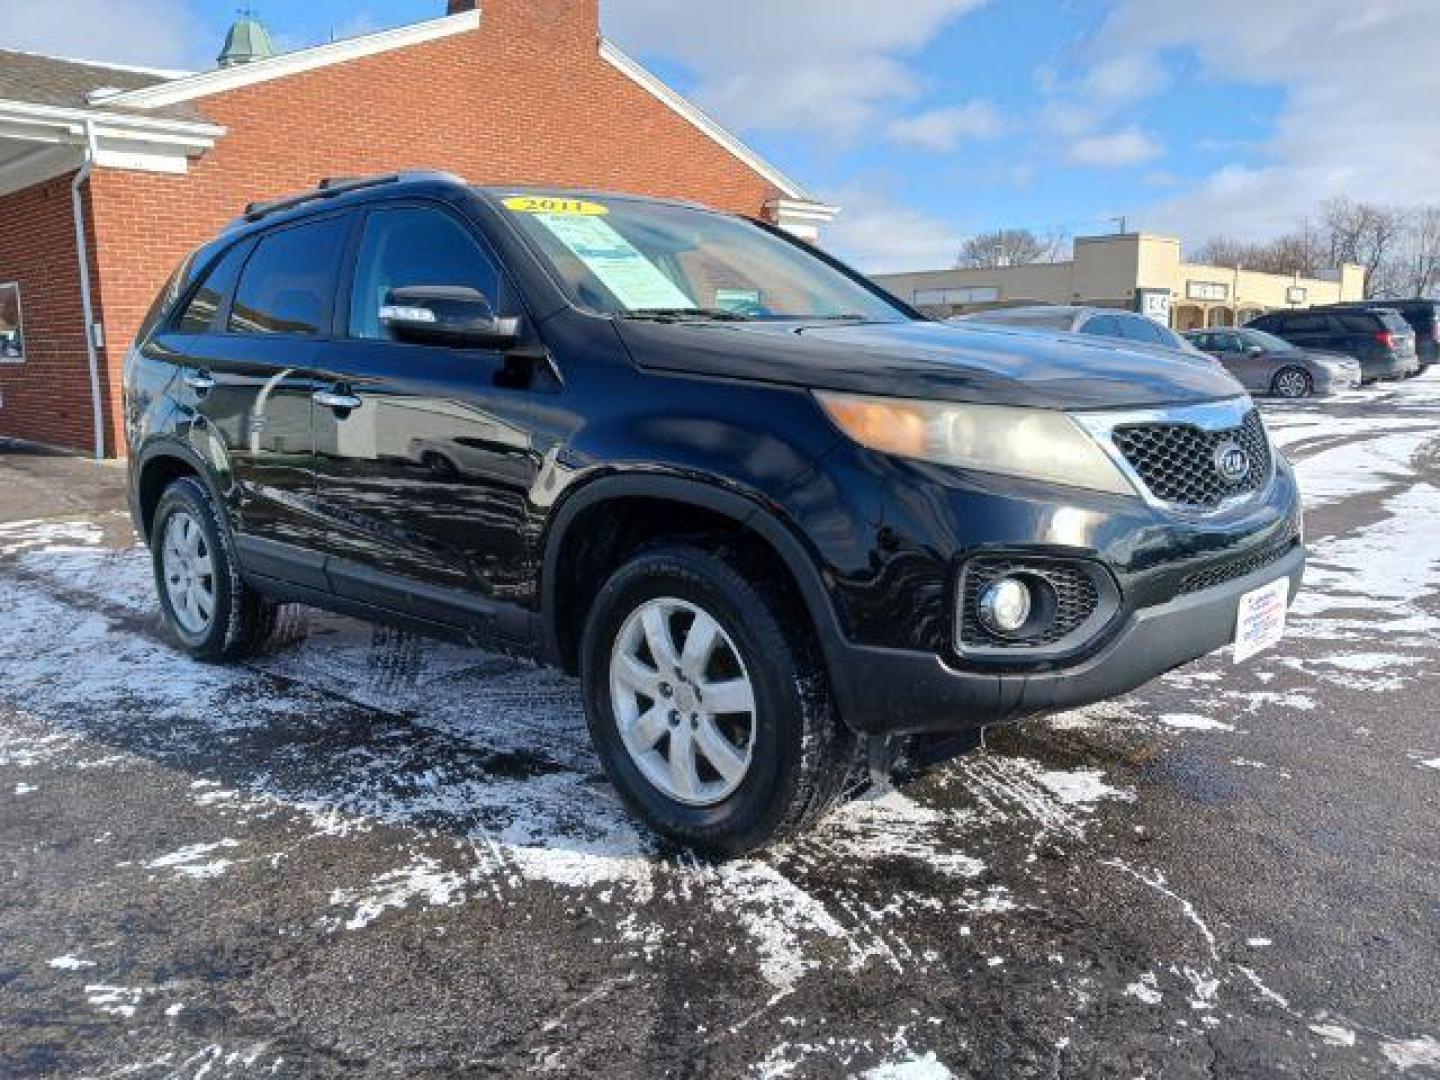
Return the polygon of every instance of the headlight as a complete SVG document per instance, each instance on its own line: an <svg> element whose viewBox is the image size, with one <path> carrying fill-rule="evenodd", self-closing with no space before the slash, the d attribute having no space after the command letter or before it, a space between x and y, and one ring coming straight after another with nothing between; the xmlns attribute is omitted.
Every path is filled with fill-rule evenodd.
<svg viewBox="0 0 1440 1080"><path fill-rule="evenodd" d="M831 419L854 441L877 451L958 467L1122 494L1135 494L1135 490L1099 445L1064 412L1034 408L972 404L956 404L823 392L814 394Z"/></svg>

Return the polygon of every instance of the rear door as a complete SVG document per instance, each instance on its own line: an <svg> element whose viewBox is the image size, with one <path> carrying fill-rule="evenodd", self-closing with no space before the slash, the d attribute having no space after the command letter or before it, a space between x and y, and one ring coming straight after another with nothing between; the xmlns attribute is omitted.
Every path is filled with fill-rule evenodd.
<svg viewBox="0 0 1440 1080"><path fill-rule="evenodd" d="M314 552L323 536L314 513L315 478L310 409L317 341L326 330L347 224L342 217L327 217L282 228L238 244L217 261L168 330L155 339L161 347L174 350L183 370L177 398L194 413L190 442L213 466L236 515L242 559L251 570L305 583L323 584Z"/></svg>
<svg viewBox="0 0 1440 1080"><path fill-rule="evenodd" d="M1264 327L1285 340L1303 349L1346 351L1345 336L1337 321L1325 312L1302 311L1289 313L1284 316L1279 328Z"/></svg>
<svg viewBox="0 0 1440 1080"><path fill-rule="evenodd" d="M323 399L314 412L319 491L333 557L328 570L334 590L344 596L503 640L520 640L530 629L521 605L511 599L527 592L535 570L527 561L527 497L542 464L531 438L534 387L515 351L395 341L378 316L389 290L407 286L467 286L483 293L499 315L521 315L518 299L469 223L438 203L379 203L364 215L335 340L325 344L319 364Z"/></svg>

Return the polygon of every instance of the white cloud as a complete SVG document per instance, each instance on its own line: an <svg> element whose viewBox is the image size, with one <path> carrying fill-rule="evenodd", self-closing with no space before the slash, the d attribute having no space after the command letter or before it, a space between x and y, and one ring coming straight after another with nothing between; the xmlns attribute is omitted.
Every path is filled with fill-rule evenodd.
<svg viewBox="0 0 1440 1080"><path fill-rule="evenodd" d="M984 0L907 0L878 9L872 0L734 0L724 3L698 3L693 0L604 0L602 10L605 32L629 52L659 55L683 64L697 80L690 95L724 122L743 130L806 131L828 136L849 137L876 122L888 106L917 97L923 86L904 58L929 42L948 22L980 5Z"/></svg>
<svg viewBox="0 0 1440 1080"><path fill-rule="evenodd" d="M1197 238L1221 232L1257 238L1283 231L1325 199L1339 194L1402 205L1437 201L1435 179L1440 173L1440 65L1435 63L1434 35L1427 32L1437 13L1434 0L1377 0L1360 6L1349 0L1266 0L1262 12L1252 0L1213 0L1199 7L1178 0L1123 0L1096 38L1114 56L1171 49L1193 51L1206 78L1281 87L1284 97L1274 129L1257 152L1258 164L1228 163L1198 185L1146 213L1146 223Z"/></svg>
<svg viewBox="0 0 1440 1080"><path fill-rule="evenodd" d="M63 56L148 66L190 68L211 63L220 46L220 41L208 42L206 31L184 0L10 0L0 5L0 42L4 47Z"/></svg>
<svg viewBox="0 0 1440 1080"><path fill-rule="evenodd" d="M1137 126L1132 125L1112 133L1083 136L1076 139L1067 148L1066 157L1071 164L1104 168L1116 168L1133 165L1152 160L1163 152L1162 147Z"/></svg>
<svg viewBox="0 0 1440 1080"><path fill-rule="evenodd" d="M827 249L865 273L878 273L933 269L951 265L960 247L960 237L949 225L925 214L902 206L872 191L857 188L827 193L845 209L824 231L823 242Z"/></svg>
<svg viewBox="0 0 1440 1080"><path fill-rule="evenodd" d="M1104 59L1089 70L1081 82L1081 92L1086 98L1108 105L1121 105L1135 102L1164 88L1169 83L1169 75L1154 55L1149 53L1125 53Z"/></svg>
<svg viewBox="0 0 1440 1080"><path fill-rule="evenodd" d="M952 150L963 140L978 140L992 138L999 134L1001 129L1001 117L999 111L989 102L976 100L957 105L939 108L892 121L886 129L887 136L894 142L926 150L944 152Z"/></svg>

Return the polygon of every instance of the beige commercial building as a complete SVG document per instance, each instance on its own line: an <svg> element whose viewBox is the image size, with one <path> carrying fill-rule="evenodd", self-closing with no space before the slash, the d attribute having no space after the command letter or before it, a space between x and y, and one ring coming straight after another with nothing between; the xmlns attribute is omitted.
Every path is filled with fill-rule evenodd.
<svg viewBox="0 0 1440 1080"><path fill-rule="evenodd" d="M1364 298L1364 269L1344 264L1322 278L1260 273L1237 268L1183 262L1179 239L1143 232L1075 238L1073 259L1063 262L876 275L876 283L929 314L945 317L998 306L1031 303L1079 304L1139 310L1178 329L1243 324L1261 313L1278 308L1295 308Z"/></svg>

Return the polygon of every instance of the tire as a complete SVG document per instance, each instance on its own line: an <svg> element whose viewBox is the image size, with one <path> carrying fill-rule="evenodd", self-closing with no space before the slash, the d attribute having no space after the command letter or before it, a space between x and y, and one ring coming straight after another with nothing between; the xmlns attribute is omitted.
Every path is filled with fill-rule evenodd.
<svg viewBox="0 0 1440 1080"><path fill-rule="evenodd" d="M1273 378L1271 388L1274 395L1282 398L1297 399L1309 396L1313 393L1313 381L1310 375L1301 368L1287 367L1278 372Z"/></svg>
<svg viewBox="0 0 1440 1080"><path fill-rule="evenodd" d="M161 608L168 629L184 651L197 659L213 662L235 661L253 655L267 642L275 627L277 606L242 582L231 536L211 495L199 480L187 476L172 482L159 499L151 531L152 561ZM183 590L175 582L183 568L191 587ZM200 596L193 607L179 598ZM187 557L182 563L172 551L172 547ZM206 616L197 620L196 611Z"/></svg>
<svg viewBox="0 0 1440 1080"><path fill-rule="evenodd" d="M838 720L821 659L802 612L786 610L784 590L755 583L717 555L687 544L646 549L613 574L590 608L582 641L581 672L589 731L607 773L629 808L656 831L682 844L721 856L739 855L805 829L837 802L856 753L857 738ZM635 629L635 620L658 609L683 637L671 640L679 653L703 614L719 625L710 668L690 680L675 668L676 682L663 706L659 696L629 728L633 742L651 708L694 705L693 689L710 690L736 675L748 679L753 707L747 721L717 710L713 718L700 698L699 724L735 724L743 733L728 732L732 751L744 744L748 729L748 765L733 790L724 790L731 780L712 766L700 785L714 790L684 796L662 789L652 777L665 757L672 761L687 718L671 707L650 753L632 753L621 730L627 695L646 696L618 682L612 663L637 633L651 659L642 665L664 674L649 647L650 625ZM692 718L694 773L701 774L709 763L701 730ZM642 707L630 702L631 718ZM662 783L672 783L661 765Z"/></svg>

